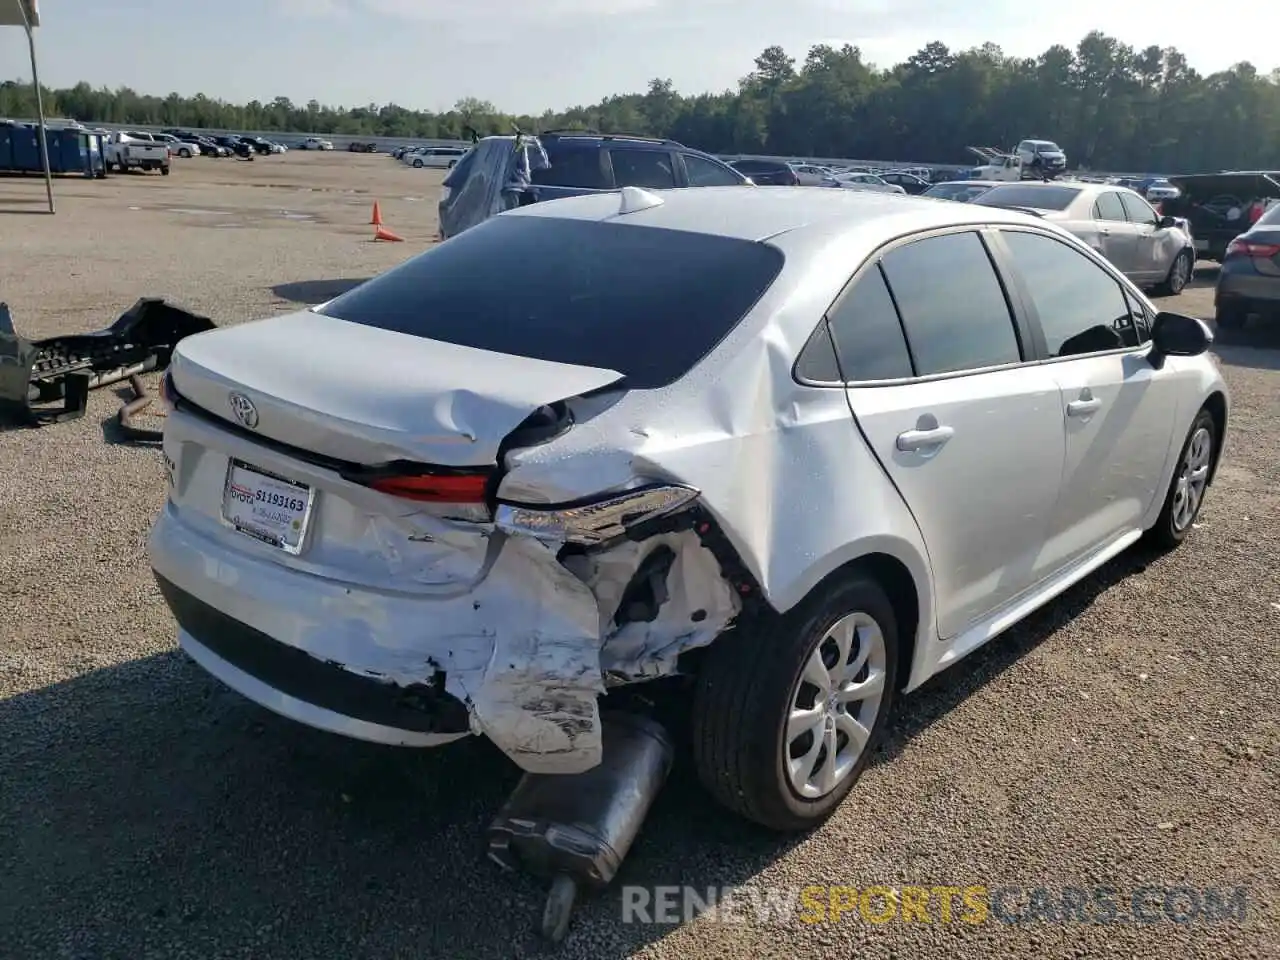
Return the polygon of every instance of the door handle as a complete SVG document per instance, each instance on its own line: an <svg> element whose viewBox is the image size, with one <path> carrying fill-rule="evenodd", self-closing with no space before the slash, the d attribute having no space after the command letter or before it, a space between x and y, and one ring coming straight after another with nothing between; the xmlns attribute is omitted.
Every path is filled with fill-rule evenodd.
<svg viewBox="0 0 1280 960"><path fill-rule="evenodd" d="M1109 236L1111 232L1109 228L1100 228L1098 232L1102 235Z"/></svg>
<svg viewBox="0 0 1280 960"><path fill-rule="evenodd" d="M911 430L898 435L896 443L898 451L909 452L918 451L925 448L941 446L954 436L954 429L946 425L930 429L918 430Z"/></svg>
<svg viewBox="0 0 1280 960"><path fill-rule="evenodd" d="M1102 405L1102 400L1095 398L1072 401L1067 404L1067 415L1073 417L1080 417L1087 416L1099 410Z"/></svg>

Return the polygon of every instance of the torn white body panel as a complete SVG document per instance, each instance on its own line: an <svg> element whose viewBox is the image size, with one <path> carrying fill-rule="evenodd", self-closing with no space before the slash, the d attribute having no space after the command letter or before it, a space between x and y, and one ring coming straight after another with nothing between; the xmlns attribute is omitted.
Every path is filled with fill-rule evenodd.
<svg viewBox="0 0 1280 960"><path fill-rule="evenodd" d="M645 543L622 543L562 565L555 548L529 537L510 537L490 525L444 519L430 505L408 504L394 515L384 511L387 497L335 478L323 469L292 463L285 453L249 449L252 443L178 411L172 415L165 449L175 468L171 500L153 528L149 552L156 573L252 630L356 676L406 691L442 672L445 690L467 706L471 732L488 736L525 771L571 774L595 766L602 756L598 699L605 690L605 675L631 682L674 672L678 653L710 642L738 612L737 599L721 577L716 559L691 532L661 535ZM342 533L343 552L331 537L305 557L292 557L243 535L231 536L209 505L229 457L250 456L265 469L285 471L325 493L316 521ZM626 587L645 557L662 545L675 553L663 587L668 598L650 623L612 623ZM385 731L348 722L338 731L383 742L419 743L415 736L391 741ZM340 581L316 575L320 563L341 564L362 576ZM236 688L270 708L287 712L257 684L240 683ZM214 652L201 648L192 655L230 683L235 664L216 669Z"/></svg>

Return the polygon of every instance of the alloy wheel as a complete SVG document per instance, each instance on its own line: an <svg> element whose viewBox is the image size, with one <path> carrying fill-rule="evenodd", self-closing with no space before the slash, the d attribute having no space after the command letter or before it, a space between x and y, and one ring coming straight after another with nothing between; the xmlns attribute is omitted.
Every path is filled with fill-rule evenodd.
<svg viewBox="0 0 1280 960"><path fill-rule="evenodd" d="M814 646L791 696L783 744L785 770L793 790L807 800L818 799L832 792L852 773L870 738L886 688L887 653L883 633L874 619L864 612L853 612L839 619Z"/></svg>
<svg viewBox="0 0 1280 960"><path fill-rule="evenodd" d="M1171 512L1171 519L1174 530L1180 533L1190 526L1199 509L1207 482L1212 449L1212 435L1206 427L1201 426L1193 434L1179 469Z"/></svg>

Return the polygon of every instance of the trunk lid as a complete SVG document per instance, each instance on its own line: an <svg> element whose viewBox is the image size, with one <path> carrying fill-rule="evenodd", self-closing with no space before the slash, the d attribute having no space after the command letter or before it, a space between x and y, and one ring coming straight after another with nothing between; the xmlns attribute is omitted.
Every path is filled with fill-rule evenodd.
<svg viewBox="0 0 1280 960"><path fill-rule="evenodd" d="M505 438L540 408L615 384L624 377L614 371L478 350L345 321L306 310L184 338L176 348L170 367L174 388L184 399L233 425L278 442L335 460L367 465L402 460L461 467L494 465Z"/></svg>

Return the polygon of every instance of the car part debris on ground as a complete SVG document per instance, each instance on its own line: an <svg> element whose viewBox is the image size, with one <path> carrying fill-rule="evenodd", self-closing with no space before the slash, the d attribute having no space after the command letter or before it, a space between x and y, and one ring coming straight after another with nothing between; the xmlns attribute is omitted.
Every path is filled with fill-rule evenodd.
<svg viewBox="0 0 1280 960"><path fill-rule="evenodd" d="M166 368L176 343L186 336L214 329L213 321L157 298L142 298L105 330L28 341L16 332L7 303L0 303L0 411L32 426L75 419L85 415L88 391L124 380L136 374Z"/></svg>
<svg viewBox="0 0 1280 960"><path fill-rule="evenodd" d="M602 889L612 881L636 838L650 808L670 772L675 753L665 730L655 721L635 713L610 712L602 717L604 748L602 763L582 773L568 776L526 773L489 828L489 857L508 870L522 867L552 880L541 923L541 933L555 943L565 937L580 884Z"/></svg>
<svg viewBox="0 0 1280 960"><path fill-rule="evenodd" d="M156 398L147 392L139 376L135 374L129 377L129 383L135 395L134 399L127 402L122 406L118 414L118 426L122 438L128 441L138 443L158 443L163 441L163 430L156 428L139 427L133 422L133 418L138 416L148 409Z"/></svg>

